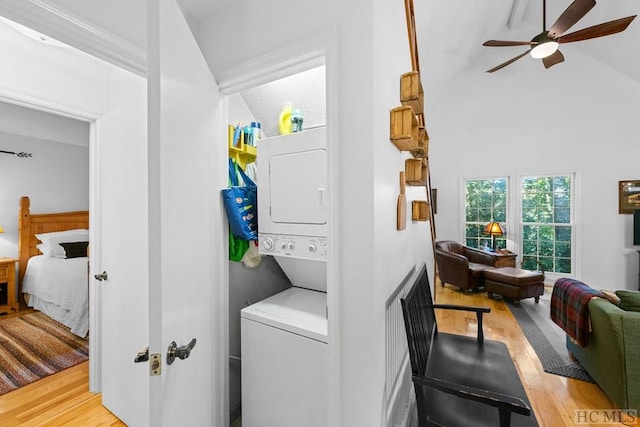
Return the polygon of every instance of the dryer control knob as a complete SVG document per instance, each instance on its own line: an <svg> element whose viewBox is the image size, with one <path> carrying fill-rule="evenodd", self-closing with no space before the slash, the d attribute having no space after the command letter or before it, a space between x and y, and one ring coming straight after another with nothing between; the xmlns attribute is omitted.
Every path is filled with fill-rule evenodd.
<svg viewBox="0 0 640 427"><path fill-rule="evenodd" d="M288 245L288 249L290 250L294 250L295 246L295 243L294 242L290 242Z"/></svg>
<svg viewBox="0 0 640 427"><path fill-rule="evenodd" d="M286 248L286 242L282 241L284 242L281 242L280 246L282 250L285 250Z"/></svg>
<svg viewBox="0 0 640 427"><path fill-rule="evenodd" d="M263 246L265 250L270 251L273 249L273 240L270 238L268 238L263 241Z"/></svg>
<svg viewBox="0 0 640 427"><path fill-rule="evenodd" d="M309 252L314 253L316 252L316 248L317 249L315 244L311 243L312 244L309 244L308 248Z"/></svg>

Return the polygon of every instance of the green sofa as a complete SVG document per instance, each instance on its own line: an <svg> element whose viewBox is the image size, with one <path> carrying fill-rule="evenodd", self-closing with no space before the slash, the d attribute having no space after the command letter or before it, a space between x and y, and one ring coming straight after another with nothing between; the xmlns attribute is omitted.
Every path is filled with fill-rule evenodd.
<svg viewBox="0 0 640 427"><path fill-rule="evenodd" d="M588 305L591 327L587 347L581 347L567 337L567 349L588 372L619 409L635 409L640 410L640 312L625 311L607 300L602 298L594 298L589 301Z"/></svg>

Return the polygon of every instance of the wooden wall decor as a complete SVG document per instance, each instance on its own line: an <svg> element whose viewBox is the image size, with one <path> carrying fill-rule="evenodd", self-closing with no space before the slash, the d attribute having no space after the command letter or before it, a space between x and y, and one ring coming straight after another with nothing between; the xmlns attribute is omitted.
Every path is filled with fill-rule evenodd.
<svg viewBox="0 0 640 427"><path fill-rule="evenodd" d="M416 201L412 201L412 219L415 221L426 221L430 219L430 204L426 201L414 200Z"/></svg>
<svg viewBox="0 0 640 427"><path fill-rule="evenodd" d="M400 172L400 193L398 197L397 206L397 230L402 230L406 229L406 194L405 196L406 189L405 172Z"/></svg>
<svg viewBox="0 0 640 427"><path fill-rule="evenodd" d="M410 158L405 160L405 171L406 181L407 185L414 186L425 186L427 183L427 167L426 160L422 158Z"/></svg>
<svg viewBox="0 0 640 427"><path fill-rule="evenodd" d="M403 105L411 106L415 114L420 115L424 114L424 93L419 72L415 71L411 71L402 75L400 82L400 100Z"/></svg>
<svg viewBox="0 0 640 427"><path fill-rule="evenodd" d="M424 119L424 93L423 86L421 81L413 0L404 0L410 53L412 65L412 71L402 74L400 78L400 98L401 106L394 108L390 111L390 139L400 151L409 151L413 157L405 159L405 171L401 172L400 193L398 197L397 216L397 230L403 230L406 226L406 204L405 185L418 186L424 186L426 194L426 200L413 200L411 206L411 216L413 221L430 221L431 238L434 252L436 235L433 212L430 171L428 161L429 138ZM434 272L436 268L434 259Z"/></svg>
<svg viewBox="0 0 640 427"><path fill-rule="evenodd" d="M424 158L428 157L429 140L427 132L425 126L418 126L418 135L417 148L410 150L412 155L417 158Z"/></svg>
<svg viewBox="0 0 640 427"><path fill-rule="evenodd" d="M419 148L418 140L419 138L419 124L416 116L410 106L400 106L391 110L390 115L390 138L399 150L406 151L415 150Z"/></svg>
<svg viewBox="0 0 640 427"><path fill-rule="evenodd" d="M413 70L419 72L420 70L416 31L415 22L415 16L414 9L413 0L404 0L407 26L408 34L409 46L411 57Z"/></svg>

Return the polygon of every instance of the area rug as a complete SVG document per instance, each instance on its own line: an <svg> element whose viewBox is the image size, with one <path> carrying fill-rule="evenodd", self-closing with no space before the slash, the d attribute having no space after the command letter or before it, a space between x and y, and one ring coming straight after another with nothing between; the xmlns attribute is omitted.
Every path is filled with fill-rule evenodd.
<svg viewBox="0 0 640 427"><path fill-rule="evenodd" d="M82 362L88 360L88 340L72 334L68 328L39 312L35 312L24 315L0 320L0 395L6 393Z"/></svg>
<svg viewBox="0 0 640 427"><path fill-rule="evenodd" d="M538 304L531 298L520 301L521 307L514 307L511 302L506 302L539 359L545 372L589 382L595 382L588 373L576 362L571 359L565 345L566 340L564 331L550 319L550 292L545 291Z"/></svg>

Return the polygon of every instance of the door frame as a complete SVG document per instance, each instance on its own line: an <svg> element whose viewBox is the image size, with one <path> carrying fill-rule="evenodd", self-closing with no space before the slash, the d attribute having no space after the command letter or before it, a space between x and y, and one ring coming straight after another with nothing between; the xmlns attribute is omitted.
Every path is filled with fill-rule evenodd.
<svg viewBox="0 0 640 427"><path fill-rule="evenodd" d="M328 242L338 242L340 234L338 201L339 164L338 87L338 30L334 27L317 33L229 68L223 70L216 76L220 93L225 97L325 64L326 86L327 153L328 182ZM341 253L338 245L333 243L327 257L327 289L329 353L329 381L328 404L329 408L328 425L340 425L340 358L339 277ZM228 412L229 374L229 363L225 364L226 411ZM228 320L225 327L226 339L224 345L226 357L229 355L228 330ZM229 294L229 277L227 268L226 281L226 298ZM228 123L228 108L226 104L224 114ZM219 166L226 168L226 163Z"/></svg>
<svg viewBox="0 0 640 427"><path fill-rule="evenodd" d="M101 252L98 243L100 239L99 226L101 222L99 200L96 196L99 187L98 172L100 165L98 153L98 141L96 129L100 114L67 105L44 100L26 93L19 92L0 85L0 101L89 123L89 222L91 226L89 230L90 278L96 266L101 266ZM89 391L94 392L99 392L101 388L101 329L102 325L101 308L101 286L91 285L96 282L89 280L89 320L91 335L89 342Z"/></svg>
<svg viewBox="0 0 640 427"><path fill-rule="evenodd" d="M39 2L11 2L0 2L0 15L20 24L46 34L68 44L74 48L117 67L138 75L146 79L146 51L131 43L88 22L59 7ZM100 199L97 195L100 187L99 177L100 164L99 155L100 145L98 140L96 128L103 112L86 110L75 106L49 100L5 86L0 82L0 101L71 118L89 123L89 200L90 242L89 246L90 258L90 276L101 267L100 233L101 215ZM102 349L101 330L102 326L101 299L101 287L90 281L89 290L89 319L91 334L89 342L89 391L95 393L101 392L101 355Z"/></svg>

